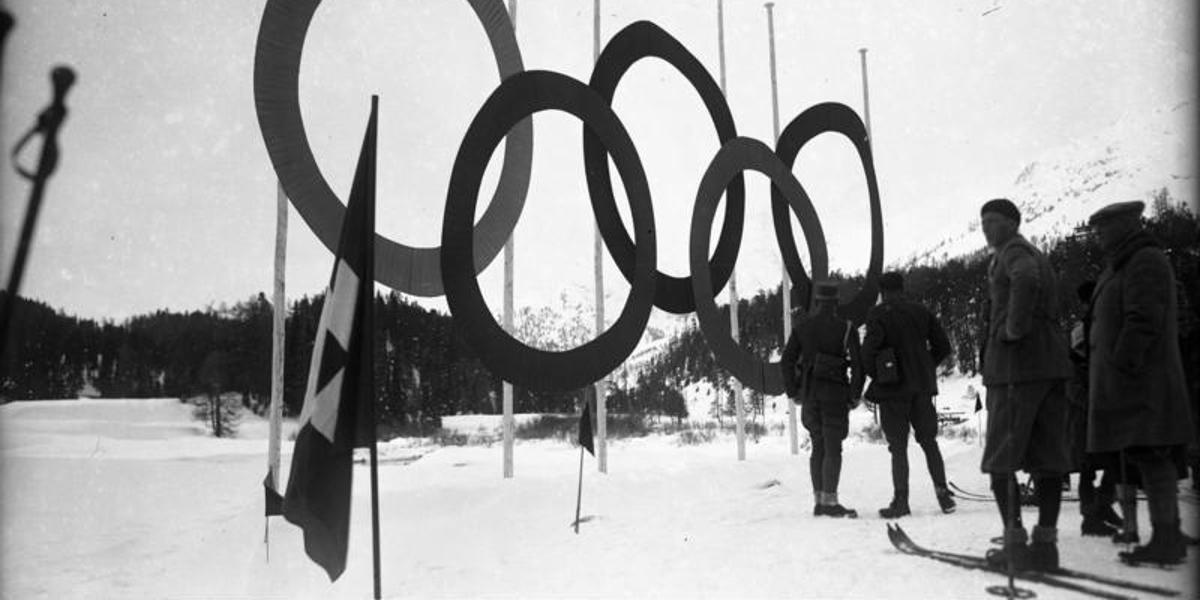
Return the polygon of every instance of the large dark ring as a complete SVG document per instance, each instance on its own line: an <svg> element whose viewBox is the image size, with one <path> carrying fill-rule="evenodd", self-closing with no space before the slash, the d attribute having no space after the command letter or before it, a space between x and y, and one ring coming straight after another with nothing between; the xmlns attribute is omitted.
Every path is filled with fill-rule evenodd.
<svg viewBox="0 0 1200 600"><path fill-rule="evenodd" d="M764 143L750 138L738 137L724 144L710 164L700 183L690 228L689 260L696 301L696 314L702 332L717 362L746 386L765 394L780 394L784 392L780 363L761 360L738 345L731 336L729 318L722 318L712 297L701 292L710 289L711 276L707 263L709 239L718 201L728 182L743 171L749 169L765 174L772 181L773 197L779 194L800 220L812 261L815 278L825 278L828 266L826 245L819 219L806 192L786 164ZM789 235L786 241L780 239L781 251L787 245L795 255L794 243Z"/></svg>
<svg viewBox="0 0 1200 600"><path fill-rule="evenodd" d="M310 148L300 110L298 86L301 56L307 30L320 0L267 0L257 40L254 71L255 108L268 153L283 188L301 216L325 246L335 253L345 208L326 181ZM476 238L475 273L481 272L497 255L513 231L524 204L530 180L533 135L531 120L518 123L507 137L502 169L493 198L473 234ZM410 247L376 234L375 280L400 291L419 296L437 296L443 294L439 248ZM467 0L487 33L502 80L525 69L509 16L500 0Z"/></svg>
<svg viewBox="0 0 1200 600"><path fill-rule="evenodd" d="M863 286L851 300L841 305L838 311L841 316L858 324L863 322L870 307L874 305L879 291L878 281L882 266L883 246L883 232L879 193L870 145L865 126L853 109L839 103L822 103L807 109L790 122L781 134L777 143L776 154L790 169L802 147L809 141L821 133L832 132L840 133L850 140L860 157L868 188L871 225L871 250L868 268ZM792 230L785 200L780 196L777 188L772 189L772 211L774 226L789 277L794 283L805 284L807 279L802 262L791 241Z"/></svg>
<svg viewBox="0 0 1200 600"><path fill-rule="evenodd" d="M537 390L573 390L598 380L620 365L636 346L650 317L655 287L656 244L653 213L646 176L632 140L614 112L599 94L578 80L554 72L532 71L515 75L502 82L477 113L463 139L452 170L443 218L441 263L447 301L457 331L480 355L480 359L500 379ZM551 352L532 348L511 337L496 321L481 294L471 260L475 253L471 229L481 180L491 154L512 126L538 111L558 109L576 116L595 132L613 158L629 199L636 240L636 253L631 288L620 316L612 326L584 345L562 352Z"/></svg>
<svg viewBox="0 0 1200 600"><path fill-rule="evenodd" d="M679 41L653 23L640 20L623 29L610 40L598 58L589 84L611 105L616 87L627 70L641 58L654 56L664 60L682 74L699 94L711 117L721 144L737 136L734 120L722 91L702 65ZM599 231L615 263L626 279L633 282L635 249L617 211L608 166L607 154L601 143L586 126L583 135L585 168L589 192ZM716 251L709 264L713 274L712 289L706 288L704 293L711 297L717 294L729 280L739 251L743 228L745 191L743 178L739 173L731 182L727 190L724 220ZM690 277L677 277L658 272L654 306L671 313L684 314L692 312L696 304Z"/></svg>

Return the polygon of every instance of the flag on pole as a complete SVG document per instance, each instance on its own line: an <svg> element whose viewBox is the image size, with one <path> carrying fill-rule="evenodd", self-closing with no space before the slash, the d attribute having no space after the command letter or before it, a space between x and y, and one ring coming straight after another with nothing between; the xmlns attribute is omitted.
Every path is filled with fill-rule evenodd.
<svg viewBox="0 0 1200 600"><path fill-rule="evenodd" d="M590 397L592 394L585 391L584 396L584 402L579 423L578 440L580 445L595 457L594 442L594 433L590 414L591 412L591 402ZM594 390L594 386L589 386L584 390Z"/></svg>
<svg viewBox="0 0 1200 600"><path fill-rule="evenodd" d="M265 493L264 507L266 517L283 515L283 498L276 489L271 472L268 472L263 482Z"/></svg>
<svg viewBox="0 0 1200 600"><path fill-rule="evenodd" d="M376 109L373 105L343 221L335 263L317 329L304 402L283 507L284 518L304 529L305 551L335 581L344 571L347 553L353 448L374 445L371 404L374 390L373 379L372 333L369 325L374 277L368 270L374 246Z"/></svg>

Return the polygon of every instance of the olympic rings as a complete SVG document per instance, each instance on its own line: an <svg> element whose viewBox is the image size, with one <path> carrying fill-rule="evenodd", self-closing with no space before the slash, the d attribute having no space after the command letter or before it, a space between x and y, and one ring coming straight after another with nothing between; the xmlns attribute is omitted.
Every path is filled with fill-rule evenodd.
<svg viewBox="0 0 1200 600"><path fill-rule="evenodd" d="M803 146L818 135L827 132L842 133L855 147L865 172L868 190L871 224L871 251L864 285L850 301L839 306L841 316L856 323L862 323L878 294L878 278L882 269L883 233L879 194L870 146L865 126L854 111L845 105L834 103L822 103L805 110L787 125L777 141L776 154L790 169ZM777 239L790 279L800 285L808 283L803 265L792 241L791 223L787 212L787 203L777 188L772 187L772 216Z"/></svg>
<svg viewBox="0 0 1200 600"><path fill-rule="evenodd" d="M611 105L615 89L624 73L641 58L653 56L665 61L681 73L699 94L709 112L721 145L737 136L732 114L720 88L701 64L679 41L653 23L641 21L624 28L608 42L597 60L589 85ZM598 139L584 127L584 160L589 192L600 233L615 263L627 280L631 280L635 250L616 209L606 155ZM728 190L723 225L716 251L710 264L714 277L712 287L702 292L711 298L729 281L739 251L743 227L745 190L743 177L738 173ZM671 313L684 314L692 312L696 305L690 277L675 277L658 272L654 306Z"/></svg>
<svg viewBox="0 0 1200 600"><path fill-rule="evenodd" d="M711 162L700 183L691 223L689 253L692 282L696 299L696 312L701 330L718 363L728 370L745 385L766 394L779 394L784 392L780 363L763 362L737 345L731 337L728 319L722 319L711 295L703 292L709 289L711 278L707 262L709 238L718 200L727 183L744 170L751 169L767 175L772 183L772 198L788 204L800 220L813 263L814 275L818 278L826 277L828 264L824 234L810 199L787 165L765 144L757 140L739 137L725 143ZM789 234L787 241L780 240L781 247L786 245L794 255L796 251Z"/></svg>
<svg viewBox="0 0 1200 600"><path fill-rule="evenodd" d="M326 182L309 145L299 106L298 85L301 55L308 28L320 0L267 0L256 44L254 75L254 91L257 116L271 162L285 192L302 217L325 246L335 253L345 207ZM480 273L503 248L514 227L523 207L529 185L532 160L532 121L518 123L507 137L502 169L493 199L474 232L477 252L473 268ZM409 247L376 234L376 280L405 293L426 297L442 295L439 248ZM525 70L508 13L499 0L467 0L486 32L502 79Z"/></svg>
<svg viewBox="0 0 1200 600"><path fill-rule="evenodd" d="M603 50L588 85L561 74L543 71L525 72L508 15L498 0L468 0L488 35L502 80L474 117L455 158L447 191L440 248L411 248L376 235L376 280L413 295L434 296L444 293L457 329L497 377L532 389L575 389L601 379L629 356L640 339L654 305L673 313L694 312L717 362L750 389L773 395L783 392L781 364L759 360L732 341L727 322L720 318L713 296L727 283L737 258L744 219L744 170L765 173L772 182L771 207L776 236L790 279L802 286L810 282L792 239L789 207L801 222L815 278L827 277L828 259L823 229L808 195L790 170L800 150L809 140L824 132L842 133L855 145L867 179L871 218L871 253L864 287L840 311L860 323L877 296L883 246L879 193L866 128L853 110L841 104L821 103L801 113L783 130L774 152L760 141L738 137L728 105L708 72L677 40L650 22L636 22L618 33ZM562 352L547 352L524 345L501 328L484 302L476 277L499 252L518 221L528 189L532 154L532 114L557 108L584 121L585 170L593 211L606 245L631 288L620 316L608 329L580 347ZM634 62L650 55L667 61L689 81L709 110L721 146L702 177L693 207L689 245L690 278L673 278L657 271L653 208L644 170L632 140L610 105L618 81ZM256 111L270 158L283 187L304 219L327 247L335 249L345 209L322 176L309 147L299 109L298 84L300 57L308 27L320 0L267 0L256 46L254 85ZM498 187L477 227L474 218L482 176L499 140L505 139L505 156ZM617 212L607 165L610 154L620 173L632 215L635 239L631 242ZM727 195L724 222L715 253L709 258L709 237L721 194Z"/></svg>
<svg viewBox="0 0 1200 600"><path fill-rule="evenodd" d="M600 94L583 83L555 72L527 71L505 79L479 110L463 139L452 170L443 219L441 268L447 301L456 327L493 373L507 381L532 388L570 390L592 383L611 372L634 350L650 317L655 287L656 241L649 189L638 153L623 125ZM563 352L548 352L524 345L503 330L489 311L471 266L475 250L471 230L480 184L488 160L497 144L514 125L536 112L558 108L581 119L601 141L612 156L623 181L630 204L636 240L634 274L623 311L610 328L582 346Z"/></svg>

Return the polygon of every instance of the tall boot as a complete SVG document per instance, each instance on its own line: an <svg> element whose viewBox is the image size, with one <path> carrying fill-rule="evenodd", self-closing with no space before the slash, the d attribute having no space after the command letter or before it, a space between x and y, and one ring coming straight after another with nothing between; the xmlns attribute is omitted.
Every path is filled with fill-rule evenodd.
<svg viewBox="0 0 1200 600"><path fill-rule="evenodd" d="M1140 540L1137 517L1137 486L1126 484L1117 484L1116 489L1117 500L1121 509L1123 521L1121 531L1112 537L1113 542L1119 544L1137 544Z"/></svg>
<svg viewBox="0 0 1200 600"><path fill-rule="evenodd" d="M985 556L986 561L993 567L1002 568L1008 568L1008 562L1011 556L1014 569L1018 571L1027 570L1030 565L1030 558L1028 542L1028 535L1024 527L1018 526L1016 527L1006 527L1001 548L988 550Z"/></svg>
<svg viewBox="0 0 1200 600"><path fill-rule="evenodd" d="M1142 482L1148 498L1147 504L1153 529L1151 539L1147 545L1138 547L1131 551L1118 554L1121 560L1132 563L1145 562L1164 564L1180 564L1187 553L1180 529L1177 493L1177 473L1175 467L1166 456L1154 455L1139 460L1137 464L1142 476Z"/></svg>
<svg viewBox="0 0 1200 600"><path fill-rule="evenodd" d="M909 496L907 489L897 489L890 504L886 507L879 510L880 517L887 519L896 519L911 514L908 500Z"/></svg>
<svg viewBox="0 0 1200 600"><path fill-rule="evenodd" d="M1093 505L1094 514L1096 518L1115 529L1120 528L1123 523L1122 517L1117 514L1113 507L1115 500L1113 493L1107 493L1102 489L1097 491Z"/></svg>
<svg viewBox="0 0 1200 600"><path fill-rule="evenodd" d="M1186 557L1186 547L1180 527L1180 523L1177 518L1173 523L1152 522L1153 529L1149 543L1143 546L1137 546L1132 551L1119 552L1118 556L1121 561L1129 564L1150 563L1162 565L1175 565L1182 564Z"/></svg>
<svg viewBox="0 0 1200 600"><path fill-rule="evenodd" d="M1057 546L1057 528L1039 526L1034 526L1032 533L1032 541L1029 545L1029 569L1037 571L1056 571L1059 567L1059 556Z"/></svg>

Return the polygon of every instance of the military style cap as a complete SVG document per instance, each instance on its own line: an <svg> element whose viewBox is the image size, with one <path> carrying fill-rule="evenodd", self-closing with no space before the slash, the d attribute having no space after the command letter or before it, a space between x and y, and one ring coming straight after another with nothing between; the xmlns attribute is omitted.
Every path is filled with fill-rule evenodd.
<svg viewBox="0 0 1200 600"><path fill-rule="evenodd" d="M839 297L839 289L837 283L830 281L822 281L816 283L814 287L814 300L837 300Z"/></svg>
<svg viewBox="0 0 1200 600"><path fill-rule="evenodd" d="M1141 201L1128 201L1110 204L1100 209L1091 215L1088 221L1088 225L1092 226L1100 222L1105 221L1118 216L1133 214L1137 216L1141 215L1145 207L1145 203Z"/></svg>

